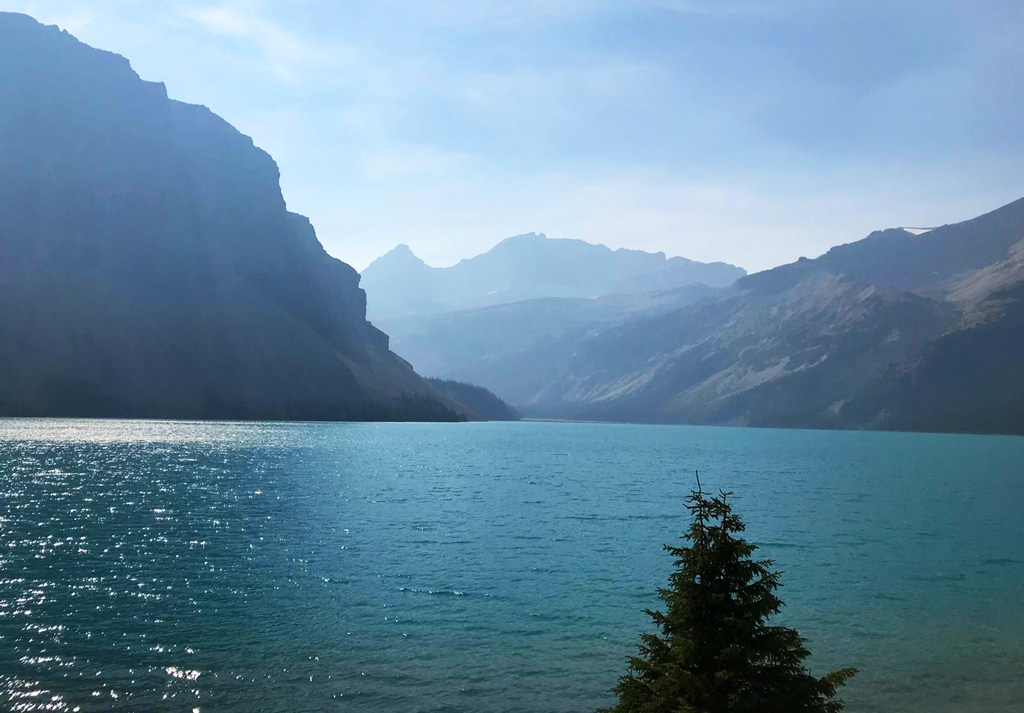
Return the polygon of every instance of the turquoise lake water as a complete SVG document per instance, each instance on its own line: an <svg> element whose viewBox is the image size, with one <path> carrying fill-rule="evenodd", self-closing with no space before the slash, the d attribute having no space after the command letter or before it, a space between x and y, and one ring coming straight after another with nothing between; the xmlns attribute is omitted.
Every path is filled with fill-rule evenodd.
<svg viewBox="0 0 1024 713"><path fill-rule="evenodd" d="M0 703L4 710L503 712L588 712L611 701L607 691L622 672L672 565L661 544L675 541L686 525L682 503L699 468L705 488L731 489L750 538L783 572L784 621L807 636L815 673L848 664L862 670L843 694L850 711L1024 711L1024 438L546 423L440 424L282 424L5 420L0 421Z"/></svg>

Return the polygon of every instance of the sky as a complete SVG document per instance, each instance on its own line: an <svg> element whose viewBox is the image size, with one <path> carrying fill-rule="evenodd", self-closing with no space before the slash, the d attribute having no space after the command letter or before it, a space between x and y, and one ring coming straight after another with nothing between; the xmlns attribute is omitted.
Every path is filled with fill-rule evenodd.
<svg viewBox="0 0 1024 713"><path fill-rule="evenodd" d="M214 0L31 0L0 5L66 29L85 43L125 55L143 79L165 82L170 97L210 107L275 157L289 209L310 217L326 250L359 269L402 242L430 264L443 267L486 250L505 237L528 232L735 264L756 272L892 226L926 227L964 220L1024 196L1024 4L1017 0L501 0L373 0Z"/></svg>

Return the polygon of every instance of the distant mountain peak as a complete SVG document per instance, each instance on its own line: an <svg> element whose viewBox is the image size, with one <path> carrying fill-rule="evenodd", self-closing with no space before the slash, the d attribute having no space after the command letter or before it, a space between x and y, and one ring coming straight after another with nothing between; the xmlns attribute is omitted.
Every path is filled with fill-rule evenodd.
<svg viewBox="0 0 1024 713"><path fill-rule="evenodd" d="M389 251L373 261L367 270L374 266L379 268L383 265L411 267L413 269L424 268L433 269L417 256L407 244L402 243L396 246Z"/></svg>
<svg viewBox="0 0 1024 713"><path fill-rule="evenodd" d="M422 260L417 256L415 254L408 244L402 243L397 245L390 251L381 257L388 257L406 259L414 259L422 262Z"/></svg>
<svg viewBox="0 0 1024 713"><path fill-rule="evenodd" d="M545 233L530 232L505 238L498 244L501 244L535 242L549 239Z"/></svg>

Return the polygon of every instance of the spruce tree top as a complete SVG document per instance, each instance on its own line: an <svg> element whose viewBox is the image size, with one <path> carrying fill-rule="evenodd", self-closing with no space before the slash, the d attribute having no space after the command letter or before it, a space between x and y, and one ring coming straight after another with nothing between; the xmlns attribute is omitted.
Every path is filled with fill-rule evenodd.
<svg viewBox="0 0 1024 713"><path fill-rule="evenodd" d="M816 679L802 664L809 653L801 636L793 629L768 625L767 620L784 605L775 593L780 585L780 573L772 570L773 561L751 559L756 547L738 536L746 527L727 502L730 492L711 497L702 492L699 485L686 502L693 520L685 536L685 547L664 546L676 563L667 588L658 590L666 611L647 610L661 634L643 634L638 655L629 658L629 670L613 690L619 701L605 713L835 713L843 710L843 703L835 697L838 688L854 675L855 669L845 668Z"/></svg>

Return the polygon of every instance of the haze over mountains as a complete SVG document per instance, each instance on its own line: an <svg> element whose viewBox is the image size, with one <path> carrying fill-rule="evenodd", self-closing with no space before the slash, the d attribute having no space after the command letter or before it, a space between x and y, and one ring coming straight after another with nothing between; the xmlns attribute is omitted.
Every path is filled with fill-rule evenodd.
<svg viewBox="0 0 1024 713"><path fill-rule="evenodd" d="M432 268L402 245L371 264L363 274L373 326L357 272L324 252L308 220L287 210L273 159L208 109L169 100L162 84L142 81L121 56L91 48L24 15L0 14L0 415L263 419L446 419L515 416L487 392L464 384L426 383L402 357L426 375L484 386L531 416L683 423L1024 433L1024 199L972 220L928 230L892 228L810 259L751 275L736 267L527 234L504 240L490 251L447 268Z"/></svg>
<svg viewBox="0 0 1024 713"><path fill-rule="evenodd" d="M370 319L375 322L401 317L483 307L539 298L589 298L702 284L714 287L727 286L746 273L740 268L723 263L699 263L680 257L666 258L665 254L623 249L614 250L580 240L547 238L544 234L529 233L505 239L488 251L447 268L433 268L420 260L407 245L400 245L372 263L362 273L363 287L371 297L368 308Z"/></svg>
<svg viewBox="0 0 1024 713"><path fill-rule="evenodd" d="M1024 199L977 218L928 231L892 229L874 233L862 241L837 247L815 260L806 260L742 278L727 288L657 292L588 300L532 300L423 318L385 321L395 335L396 350L430 375L471 380L489 388L531 416L662 422L797 427L885 428L910 430L1024 432Z"/></svg>
<svg viewBox="0 0 1024 713"><path fill-rule="evenodd" d="M207 109L169 100L163 84L142 81L123 57L88 47L57 28L44 26L24 15L0 13L0 278L0 415L296 419L460 418L461 414L388 349L388 338L365 320L365 297L354 269L325 253L307 219L286 210L275 162L249 139Z"/></svg>

